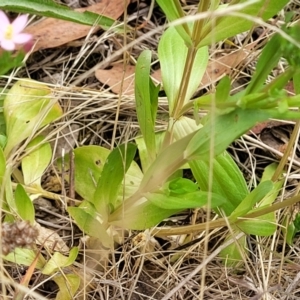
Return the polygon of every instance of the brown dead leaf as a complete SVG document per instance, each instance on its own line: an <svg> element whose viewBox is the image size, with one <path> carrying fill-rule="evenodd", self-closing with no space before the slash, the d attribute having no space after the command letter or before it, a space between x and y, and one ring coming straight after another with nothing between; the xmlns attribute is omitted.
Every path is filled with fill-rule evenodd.
<svg viewBox="0 0 300 300"><path fill-rule="evenodd" d="M84 37L88 34L91 29L91 26L83 25L67 21L50 18L46 18L37 23L33 24L27 28L25 32L32 34L37 42L34 47L33 51L37 51L41 49L52 48L60 46L74 40ZM116 19L120 17L124 11L124 0L102 0L101 2L88 7L87 8L77 9L75 10L82 12L87 10L88 11L104 15L111 18ZM94 31L98 30L100 27L96 27Z"/></svg>
<svg viewBox="0 0 300 300"><path fill-rule="evenodd" d="M117 94L121 93L121 86L122 88L122 95L134 95L134 82L135 66L127 65L124 71L124 65L121 63L113 65L111 69L104 70L100 69L95 72L95 75L98 80L104 84L110 86L112 92ZM150 76L160 82L160 72L155 71ZM123 79L123 87L121 84Z"/></svg>
<svg viewBox="0 0 300 300"><path fill-rule="evenodd" d="M250 134L252 133L257 135L261 133L265 128L270 128L282 125L285 125L286 123L281 121L269 120L271 121L267 121L256 124L248 133Z"/></svg>
<svg viewBox="0 0 300 300"><path fill-rule="evenodd" d="M100 69L95 72L95 75L98 80L103 83L109 86L110 86L112 91L117 94L121 93L121 87L122 89L122 94L126 95L130 95L134 94L134 80L135 66L129 65L125 66L121 63L117 64L116 64L110 69L104 70ZM121 84L121 82L122 84L122 78L124 78L123 84L123 88Z"/></svg>
<svg viewBox="0 0 300 300"><path fill-rule="evenodd" d="M242 49L233 52L229 54L215 59L211 59L208 64L206 71L203 77L201 82L200 87L203 88L219 80L227 74L230 74L234 68L236 68L243 60L249 56L249 52L253 49L257 42L255 42L248 45ZM95 73L96 78L101 82L110 86L112 91L117 94L121 92L120 89L122 80L124 77L123 88L123 94L130 95L134 94L134 78L135 66L127 65L125 73L123 76L123 64L116 64L111 69L103 70L97 70ZM157 70L151 74L151 77L155 79L156 81L161 82L161 71Z"/></svg>
<svg viewBox="0 0 300 300"><path fill-rule="evenodd" d="M38 230L39 234L37 239L37 243L51 250L62 252L64 253L69 251L69 248L60 236L54 231L50 229L46 228L35 222L35 226Z"/></svg>

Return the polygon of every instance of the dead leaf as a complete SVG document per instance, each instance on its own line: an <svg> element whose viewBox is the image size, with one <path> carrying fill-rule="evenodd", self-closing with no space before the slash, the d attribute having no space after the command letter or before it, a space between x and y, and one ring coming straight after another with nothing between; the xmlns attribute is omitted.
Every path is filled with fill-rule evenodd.
<svg viewBox="0 0 300 300"><path fill-rule="evenodd" d="M124 66L121 62L120 64L116 64L110 69L104 70L100 69L95 72L95 75L98 80L104 84L110 86L112 91L117 94L121 93L121 87L122 89L122 94L126 95L130 95L134 94L134 80L135 66L130 65ZM124 78L123 83L123 85L121 85L122 81L122 78Z"/></svg>
<svg viewBox="0 0 300 300"><path fill-rule="evenodd" d="M269 120L271 121L267 121L259 123L252 128L248 133L249 134L254 134L258 135L259 134L266 128L270 128L282 125L285 125L286 123L281 121Z"/></svg>
<svg viewBox="0 0 300 300"><path fill-rule="evenodd" d="M233 52L229 54L215 59L211 59L208 64L206 71L201 81L200 88L203 88L219 80L227 74L230 74L234 68L236 68L243 60L249 56L249 51L254 48L257 42L253 42L242 49ZM97 70L95 73L96 78L101 82L110 86L112 91L118 95L121 91L121 83L124 77L123 88L122 93L126 95L134 95L134 77L135 67L130 65L126 66L125 74L123 71L124 67L122 63L114 65L111 69L103 70ZM151 74L151 77L160 82L162 81L161 76L161 70L157 70Z"/></svg>
<svg viewBox="0 0 300 300"><path fill-rule="evenodd" d="M37 240L38 244L39 244L47 248L51 251L58 251L64 253L68 252L69 248L60 236L54 231L50 229L43 227L35 221L35 226L37 229L39 233Z"/></svg>
<svg viewBox="0 0 300 300"><path fill-rule="evenodd" d="M33 24L26 28L25 32L32 34L37 42L34 47L33 52L37 51L41 49L52 48L60 46L74 40L87 36L91 29L91 26L83 25L67 21L51 18L46 18L37 23ZM76 9L76 11L82 12L87 10L88 11L104 15L111 18L116 19L120 17L123 13L125 8L124 5L124 0L102 0L101 2L93 5L86 8ZM96 27L94 31L98 30L100 27Z"/></svg>

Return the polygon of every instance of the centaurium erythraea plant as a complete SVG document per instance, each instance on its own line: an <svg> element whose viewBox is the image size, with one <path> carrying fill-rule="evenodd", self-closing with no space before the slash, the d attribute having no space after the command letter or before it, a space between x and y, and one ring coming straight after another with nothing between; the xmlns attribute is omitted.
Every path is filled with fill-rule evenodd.
<svg viewBox="0 0 300 300"><path fill-rule="evenodd" d="M21 32L25 29L28 18L28 16L26 15L21 15L16 18L12 23L10 21L6 15L3 11L0 11L0 47L8 51L12 51L16 49L16 45L21 44L19 45L24 45L31 41L33 36L27 33L23 33Z"/></svg>

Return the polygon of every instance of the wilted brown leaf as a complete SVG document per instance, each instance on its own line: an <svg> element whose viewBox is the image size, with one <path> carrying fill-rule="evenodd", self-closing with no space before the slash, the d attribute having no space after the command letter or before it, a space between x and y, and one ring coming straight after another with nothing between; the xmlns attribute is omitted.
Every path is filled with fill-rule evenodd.
<svg viewBox="0 0 300 300"><path fill-rule="evenodd" d="M212 59L209 62L205 73L203 77L201 82L200 87L203 88L219 80L227 74L230 74L234 68L235 68L249 55L249 51L255 47L256 42L248 45L243 49L235 51L227 55L218 58ZM134 94L134 78L135 66L127 65L125 73L123 76L123 71L124 67L123 64L116 64L111 69L103 70L97 70L95 73L96 78L101 82L110 86L112 91L117 94L121 92L120 89L122 80L124 77L123 88L123 94L131 95ZM159 82L162 82L161 75L161 71L157 70L150 75Z"/></svg>
<svg viewBox="0 0 300 300"><path fill-rule="evenodd" d="M134 80L135 66L130 65L124 66L122 63L114 65L111 69L103 69L105 70L100 69L95 72L95 75L98 80L103 83L109 86L110 86L112 91L117 94L121 93L121 87L122 89L122 94L129 95L135 94L134 93L134 83L133 85ZM122 78L124 78L123 83L123 85L121 85L122 81Z"/></svg>
<svg viewBox="0 0 300 300"><path fill-rule="evenodd" d="M46 18L37 23L33 24L26 29L26 32L32 34L37 42L34 47L33 51L37 51L41 49L52 48L60 46L74 40L84 37L88 34L91 29L91 26L82 25L75 23L67 21L50 18ZM125 8L124 5L124 0L102 0L101 2L93 5L86 8L76 9L76 11L88 11L100 14L115 19L119 18L123 13ZM95 27L95 31L99 29L99 27Z"/></svg>

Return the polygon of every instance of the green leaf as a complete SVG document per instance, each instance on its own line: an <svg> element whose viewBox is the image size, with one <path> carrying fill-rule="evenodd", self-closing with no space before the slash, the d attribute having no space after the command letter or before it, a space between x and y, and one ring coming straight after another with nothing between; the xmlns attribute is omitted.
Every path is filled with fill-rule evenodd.
<svg viewBox="0 0 300 300"><path fill-rule="evenodd" d="M11 152L13 148L35 132L40 128L50 123L62 115L62 110L56 99L51 99L51 90L43 84L32 80L24 80L26 79L17 81L9 91L4 101L4 114L6 123L7 143L4 152L6 156Z"/></svg>
<svg viewBox="0 0 300 300"><path fill-rule="evenodd" d="M158 47L158 53L160 61L162 76L163 87L167 95L169 104L169 111L172 112L174 108L175 102L178 97L180 87L182 79L185 75L184 70L188 52L188 48L175 29L172 27L167 29L161 38ZM189 101L197 89L205 72L208 61L208 50L206 46L197 51L190 77L189 83L184 101L184 105Z"/></svg>
<svg viewBox="0 0 300 300"><path fill-rule="evenodd" d="M197 160L189 162L191 169L196 180L199 185L201 190L208 191L211 187L211 192L221 195L226 199L225 203L220 206L220 210L224 212L228 216L241 202L246 196L249 192L243 175L231 157L227 152L223 152L223 153L215 157L211 168L209 162L205 161ZM212 171L212 182L210 185L209 179L209 175Z"/></svg>
<svg viewBox="0 0 300 300"><path fill-rule="evenodd" d="M59 290L56 296L56 300L62 300L60 299L69 300L73 300L76 292L79 289L81 280L79 276L75 274L65 274L63 275L54 276L53 281L58 285L59 289Z"/></svg>
<svg viewBox="0 0 300 300"><path fill-rule="evenodd" d="M293 223L295 227L295 229L298 233L300 230L300 215L298 212L295 218Z"/></svg>
<svg viewBox="0 0 300 300"><path fill-rule="evenodd" d="M4 10L17 12L22 13L27 13L42 16L55 18L91 26L98 25L102 26L106 28L112 26L115 22L113 19L93 13L88 11L82 12L77 12L72 10L66 6L58 4L50 0L46 1L34 0L13 0L15 1L7 0L1 0L0 4L0 8Z"/></svg>
<svg viewBox="0 0 300 300"><path fill-rule="evenodd" d="M135 138L136 145L137 144L139 156L142 167L143 172L145 172L150 164L151 164L151 159L148 155L148 151L146 147L145 140L142 138L144 137L139 137ZM155 132L156 149L156 153L158 153L162 143L165 133L163 132L157 132L156 134Z"/></svg>
<svg viewBox="0 0 300 300"><path fill-rule="evenodd" d="M178 170L182 166L188 161L185 158L185 150L187 145L193 137L195 133L193 133L177 141L163 149L158 155L155 161L150 166L145 173L140 186L140 192L152 192L156 190L164 184L170 176Z"/></svg>
<svg viewBox="0 0 300 300"><path fill-rule="evenodd" d="M188 163L193 173L193 175L202 191L210 191L224 197L226 201L221 207L222 211L224 211L227 216L236 208L249 192L243 175L229 154L225 151L214 158L212 167L208 161L198 160L193 160ZM186 117L183 117L174 124L174 134L177 140L191 133L199 130L199 127L194 120ZM210 176L210 172L212 172L212 182L209 181Z"/></svg>
<svg viewBox="0 0 300 300"><path fill-rule="evenodd" d="M159 0L155 1L157 2L166 15L169 21L174 21L178 19L182 18L186 15L185 14L181 6L181 4L179 0ZM188 45L192 45L191 32L188 25L185 23L175 27L178 33L180 38Z"/></svg>
<svg viewBox="0 0 300 300"><path fill-rule="evenodd" d="M93 202L98 180L100 178L103 167L108 156L110 152L108 149L98 146L91 145L89 146L83 146L75 149L74 152L75 178L75 191L84 199ZM125 198L130 196L138 189L141 179L143 175L138 165L133 161L125 176L125 184L124 191L122 188L119 192L117 199L117 203L121 202ZM65 160L65 170L69 169L69 157L70 156L66 155ZM61 160L58 160L58 166L61 171Z"/></svg>
<svg viewBox="0 0 300 300"><path fill-rule="evenodd" d="M289 245L293 245L293 240L297 232L298 233L300 230L300 215L298 212L295 217L294 221L293 221L287 216L285 216L282 226L282 230L286 236L286 241Z"/></svg>
<svg viewBox="0 0 300 300"><path fill-rule="evenodd" d="M11 51L2 51L0 55L0 75L4 75L9 72L13 68L21 66L23 64L24 58L26 53L21 49L21 50L16 53L14 53ZM0 6L1 8L1 3Z"/></svg>
<svg viewBox="0 0 300 300"><path fill-rule="evenodd" d="M286 226L282 228L282 230L286 237L286 241L288 245L292 246L293 244L293 240L297 232L297 231L293 222L290 222L288 225L286 218L283 223L283 226Z"/></svg>
<svg viewBox="0 0 300 300"><path fill-rule="evenodd" d="M264 85L267 78L271 71L277 64L282 55L282 51L280 51L281 41L281 37L279 34L275 34L263 49L262 53L260 55L256 66L254 75L252 77L250 82L245 91L245 95L251 94L259 91Z"/></svg>
<svg viewBox="0 0 300 300"><path fill-rule="evenodd" d="M226 14L226 8L231 6L222 6L219 8L224 10L224 14L222 16L214 17L204 26L202 39L198 46L199 48L211 44L212 42L215 43L243 32L249 30L255 23L251 20L249 20L239 16L231 16L230 14ZM288 2L288 0L264 1L266 0L253 1L252 3L248 0L238 1L238 4L247 4L247 2L250 4L237 12L242 13L248 16L257 16L263 19L263 20L267 20L277 14Z"/></svg>
<svg viewBox="0 0 300 300"><path fill-rule="evenodd" d="M277 228L277 224L275 223L274 222L274 213L270 213L265 215L264 214L263 218L257 218L249 220L246 220L239 223L237 223L238 228L244 232L250 235L265 236L271 236L275 232Z"/></svg>
<svg viewBox="0 0 300 300"><path fill-rule="evenodd" d="M220 155L235 139L239 137L250 128L254 126L257 122L261 122L272 116L269 111L250 109L246 110L240 109L236 109L228 114L222 115L210 116L205 124L193 137L186 148L185 157L190 160L199 159L208 161L211 155L211 139L214 139L214 155ZM213 131L212 128L212 123L213 125Z"/></svg>
<svg viewBox="0 0 300 300"><path fill-rule="evenodd" d="M22 170L24 178L24 184L37 187L41 187L41 178L49 164L51 160L52 154L51 146L48 142L44 142L44 136L38 136L28 144L26 149L30 153L22 159ZM31 152L32 147L35 149Z"/></svg>
<svg viewBox="0 0 300 300"><path fill-rule="evenodd" d="M244 235L243 236L230 245L225 248L221 250L220 254L219 254L222 259L224 264L228 267L238 267L238 266L243 260L243 259L248 252L247 247L247 237L248 236ZM233 234L230 232L227 236L224 242L225 242L231 238L239 233L239 230L235 229L233 229ZM243 252L245 253L240 253Z"/></svg>
<svg viewBox="0 0 300 300"><path fill-rule="evenodd" d="M259 184L252 192L245 197L245 198L232 213L230 217L234 219L247 214L248 212L252 210L255 204L260 202L273 188L273 184L272 181L268 180L269 181L264 181Z"/></svg>
<svg viewBox="0 0 300 300"><path fill-rule="evenodd" d="M115 202L115 206L118 207L123 201L131 196L137 191L140 186L141 181L143 177L143 174L138 164L134 161L133 160L130 166L125 175L124 182L122 182L122 187L119 191L117 198Z"/></svg>
<svg viewBox="0 0 300 300"><path fill-rule="evenodd" d="M169 182L168 187L168 191L170 195L179 195L198 191L198 187L196 183L186 178L177 178Z"/></svg>
<svg viewBox="0 0 300 300"><path fill-rule="evenodd" d="M29 267L33 262L35 259L37 254L33 250L24 248L15 248L15 250L2 258L5 260L20 265L24 265ZM39 257L37 263L35 267L40 270L45 266L46 262L46 261L42 255L38 254Z"/></svg>
<svg viewBox="0 0 300 300"><path fill-rule="evenodd" d="M31 200L25 191L22 185L18 184L16 189L15 192L15 203L18 215L24 220L28 220L32 225L34 222L35 216L35 212L33 204Z"/></svg>
<svg viewBox="0 0 300 300"><path fill-rule="evenodd" d="M112 241L111 237L107 234L107 224L103 224L103 223L99 216L97 215L95 207L88 201L84 201L79 207L68 207L68 211L71 216L75 221L77 226L86 234L100 239L103 245L108 248L112 247Z"/></svg>
<svg viewBox="0 0 300 300"><path fill-rule="evenodd" d="M6 167L6 160L2 149L0 146L0 184L2 183L4 175L5 175Z"/></svg>
<svg viewBox="0 0 300 300"><path fill-rule="evenodd" d="M227 76L226 76L222 78L218 84L216 89L215 100L217 103L221 103L226 102L230 95L231 85L230 78Z"/></svg>
<svg viewBox="0 0 300 300"><path fill-rule="evenodd" d="M76 259L79 252L79 251L78 247L73 247L70 251L69 256L65 256L58 252L54 252L54 253L48 261L44 267L42 271L42 274L46 275L50 275L62 268L72 265Z"/></svg>
<svg viewBox="0 0 300 300"><path fill-rule="evenodd" d="M83 146L75 149L74 152L75 178L75 190L83 199L88 200L92 202L95 194L97 183L100 177L105 162L110 152L108 149L98 146L90 145L88 146Z"/></svg>
<svg viewBox="0 0 300 300"><path fill-rule="evenodd" d="M182 210L180 209L174 209L170 210L168 209L164 209L155 205L143 197L137 204L132 206L128 209L123 212L121 218L118 214L116 215L111 215L109 218L109 224L123 228L127 229L136 230L142 230L153 227L159 223L166 218Z"/></svg>
<svg viewBox="0 0 300 300"><path fill-rule="evenodd" d="M219 206L225 202L225 200L222 196L217 194L200 191L195 191L197 192L193 192L182 194L172 196L161 193L148 193L144 195L150 202L159 207L163 209L170 210L178 210L176 209L182 210L190 208L199 208L207 204L210 198L210 206L213 208Z"/></svg>
<svg viewBox="0 0 300 300"><path fill-rule="evenodd" d="M273 234L277 228L276 221L275 213L273 212L258 217L252 220L246 220L237 224L238 227L243 231L248 234L252 234L260 236L269 236ZM274 182L272 188L263 198L259 203L256 203L256 207L249 211L249 213L254 212L257 208L270 205L274 202L278 195L285 180L281 180L275 183ZM265 182L269 182L277 168L277 164L271 164L265 168L262 179L261 178L261 183Z"/></svg>
<svg viewBox="0 0 300 300"><path fill-rule="evenodd" d="M116 208L117 204L117 199L121 185L124 179L124 177L135 155L136 150L136 146L132 144L125 144L127 145L122 145L114 149L109 155L105 163L100 177L97 186L94 197L93 203L96 209L100 214L105 221L107 218L108 214L112 212Z"/></svg>
<svg viewBox="0 0 300 300"><path fill-rule="evenodd" d="M140 127L146 145L150 163L155 159L156 155L155 130L156 113L157 107L158 95L159 89L156 89L150 77L151 51L149 50L144 50L140 55L137 62L135 74L135 92L136 106L137 116Z"/></svg>

